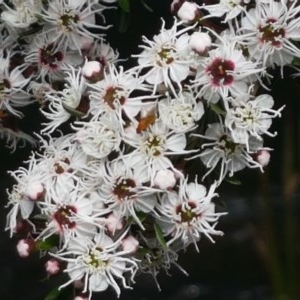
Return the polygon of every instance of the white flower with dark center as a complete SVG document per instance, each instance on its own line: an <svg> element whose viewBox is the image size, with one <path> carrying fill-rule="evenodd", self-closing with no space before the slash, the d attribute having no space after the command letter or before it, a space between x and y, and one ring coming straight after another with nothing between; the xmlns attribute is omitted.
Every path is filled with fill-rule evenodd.
<svg viewBox="0 0 300 300"><path fill-rule="evenodd" d="M186 247L193 242L198 252L197 243L202 235L206 236L213 242L211 235L224 235L221 231L214 230L220 216L227 213L215 213L215 204L211 201L213 197L218 196L215 192L216 184L212 184L208 192L204 186L195 182L188 183L186 179L182 179L179 188L178 192L173 192L165 193L161 198L158 205L156 206L158 214L160 214L159 223L165 236L171 239L167 240L167 245L170 245L176 241L181 241L184 247Z"/></svg>
<svg viewBox="0 0 300 300"><path fill-rule="evenodd" d="M165 29L165 23L163 22L162 28L160 34L154 36L152 41L143 36L143 41L148 45L143 45L140 47L144 49L142 53L134 56L138 58L139 65L137 68L141 70L146 69L146 73L143 77L148 83L154 85L154 89L153 93L155 93L158 85L163 83L166 87L171 89L175 94L174 83L180 88L183 80L188 77L191 61L189 58L190 50L188 42L190 36L186 33L191 27L186 28L179 30L179 26L183 23L175 21L175 22L171 29Z"/></svg>
<svg viewBox="0 0 300 300"><path fill-rule="evenodd" d="M250 98L250 94L245 94L232 100L232 106L227 112L225 120L225 125L230 129L232 138L235 143L245 144L249 151L249 138L253 136L260 140L262 134L266 134L270 136L274 136L275 135L268 131L272 123L272 119L276 117L280 117L282 115L280 113L285 106L281 107L278 111L272 109L274 102L272 96L265 94L260 95L252 100Z"/></svg>
<svg viewBox="0 0 300 300"><path fill-rule="evenodd" d="M17 108L23 107L31 103L29 95L24 89L30 80L30 78L25 78L22 74L22 66L16 67L11 70L10 65L11 53L6 51L4 52L0 51L0 109L9 111L12 114L19 117L22 117L22 113Z"/></svg>
<svg viewBox="0 0 300 300"><path fill-rule="evenodd" d="M25 61L24 65L28 68L33 68L33 72L34 71L37 78L41 78L43 80L47 78L51 81L61 79L63 78L63 72L67 67L68 63L69 65L78 66L82 62L82 58L76 53L68 51L68 52L61 46L56 43L54 39L45 34L42 35L38 35L36 36L26 52L24 60Z"/></svg>
<svg viewBox="0 0 300 300"><path fill-rule="evenodd" d="M65 50L69 49L81 51L85 44L87 38L92 39L94 38L99 39L99 34L92 33L91 29L106 29L110 27L108 26L96 25L95 19L96 13L103 17L102 13L105 8L104 6L99 4L97 0L90 0L87 4L85 0L53 0L48 3L48 8L41 13L41 17L46 21L44 33L51 35L56 41L58 45L62 46Z"/></svg>
<svg viewBox="0 0 300 300"><path fill-rule="evenodd" d="M183 150L186 146L186 136L182 133L175 133L174 131L170 131L162 122L156 122L146 130L140 134L136 134L135 139L125 141L136 149L127 155L135 162L137 166L146 172L153 183L154 177L159 170L164 170L169 168L178 174L178 170L173 165L172 161L167 156L184 154L194 152L194 150Z"/></svg>
<svg viewBox="0 0 300 300"><path fill-rule="evenodd" d="M243 6L242 8L243 0L220 0L218 4L207 5L203 5L202 8L203 8L209 12L209 16L212 17L222 17L224 14L225 16L224 22L227 23L228 21L233 19L243 12Z"/></svg>
<svg viewBox="0 0 300 300"><path fill-rule="evenodd" d="M51 193L51 200L40 202L41 211L48 221L45 229L39 234L38 239L45 239L54 234L59 234L62 242L67 244L71 236L79 239L83 237L93 237L97 230L97 227L101 227L100 222L96 223L92 215L94 210L94 203L87 193L81 193L78 185L72 190L68 190L66 189L64 193Z"/></svg>
<svg viewBox="0 0 300 300"><path fill-rule="evenodd" d="M210 170L202 177L204 178L209 174L214 171L218 173L218 183L219 185L228 173L231 177L236 172L241 170L246 167L253 168L258 168L262 171L262 166L252 158L251 154L263 149L263 142L252 136L248 139L249 148L248 152L246 145L235 143L229 130L221 123L212 123L214 124L209 124L204 136L197 134L194 135L208 140L210 142L202 144L202 152L192 157L193 158L199 157L203 163Z"/></svg>
<svg viewBox="0 0 300 300"><path fill-rule="evenodd" d="M248 84L251 80L250 75L257 74L263 70L258 68L256 64L250 61L246 60L241 50L236 48L237 44L229 39L229 38L225 36L221 39L222 43L216 48L208 52L208 57L200 61L194 82L198 98L203 96L208 102L216 102L221 98L225 98L230 95L235 96L245 93L248 89ZM225 100L224 103L226 105Z"/></svg>
<svg viewBox="0 0 300 300"><path fill-rule="evenodd" d="M90 112L96 117L100 117L104 112L118 117L120 124L124 123L122 114L124 113L130 119L132 119L140 112L143 98L149 99L149 95L145 96L134 96L132 92L141 91L148 91L149 89L143 84L141 82L139 78L130 72L123 71L123 67L118 70L111 64L108 69L105 71L103 80L99 81L95 84L89 85L93 90L90 97Z"/></svg>
<svg viewBox="0 0 300 300"><path fill-rule="evenodd" d="M43 182L47 191L47 201L52 198L52 193L56 194L63 193L71 188L74 188L77 182L81 181L81 172L86 169L87 160L87 156L76 144L72 142L74 138L74 134L70 134L54 139L50 137L48 142L40 137L41 147L45 152L42 154L38 154L39 158L38 166L43 173L41 179Z"/></svg>
<svg viewBox="0 0 300 300"><path fill-rule="evenodd" d="M294 57L300 57L300 50L292 41L299 41L300 19L299 15L300 7L297 3L297 1L289 2L289 5L283 1L277 1L271 0L269 1L258 1L255 7L245 14L242 20L241 31L241 35L236 36L237 40L243 45L246 46L251 56L258 61L262 61L265 66L272 66L277 65L282 66L286 64L291 63Z"/></svg>
<svg viewBox="0 0 300 300"><path fill-rule="evenodd" d="M51 255L59 259L67 262L67 266L64 272L68 273L70 280L59 288L62 288L76 281L80 280L84 283L83 292L89 292L89 299L91 299L93 292L98 292L106 290L110 285L116 292L119 298L121 291L119 285L121 281L123 288L130 288L128 281L124 279L126 275L130 275L129 279L133 282L134 276L137 270L137 264L134 260L127 257L128 252L119 250L121 247L121 241L124 237L124 234L116 242L102 232L100 232L92 239L88 239L83 237L80 239L77 238L71 239L68 245L67 251Z"/></svg>
<svg viewBox="0 0 300 300"><path fill-rule="evenodd" d="M81 70L77 70L70 66L69 67L69 71L65 72L66 76L65 81L66 79L65 87L62 91L52 92L46 93L45 97L47 102L49 103L47 108L43 109L42 112L46 117L49 121L42 125L46 125L41 132L46 132L51 133L58 127L63 123L67 121L75 111L79 114L85 115L88 111L89 107L89 102L86 82L84 78L81 74Z"/></svg>
<svg viewBox="0 0 300 300"><path fill-rule="evenodd" d="M195 126L196 122L201 118L204 113L204 108L202 102L196 102L195 96L190 92L182 92L175 98L168 97L163 99L158 102L158 109L160 118L165 125L175 132L186 132L192 130Z"/></svg>
<svg viewBox="0 0 300 300"><path fill-rule="evenodd" d="M101 185L99 189L99 194L106 206L114 212L116 216L129 218L131 216L141 228L144 228L137 214L139 212L148 213L152 211L156 203L156 193L158 190L150 187L145 183L148 183L149 179L146 173L142 170L131 165L130 159L128 157L121 160L115 161L106 165L106 171L103 175L104 182Z"/></svg>
<svg viewBox="0 0 300 300"><path fill-rule="evenodd" d="M112 151L119 151L119 148L121 140L119 124L117 120L103 116L97 121L92 120L88 122L75 122L74 126L73 128L77 131L76 135L76 139L79 143L82 149L86 154L94 157L99 159L107 157Z"/></svg>

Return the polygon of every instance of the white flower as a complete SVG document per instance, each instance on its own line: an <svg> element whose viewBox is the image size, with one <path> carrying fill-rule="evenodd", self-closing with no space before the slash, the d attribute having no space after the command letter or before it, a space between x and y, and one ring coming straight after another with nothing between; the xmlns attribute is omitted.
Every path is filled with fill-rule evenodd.
<svg viewBox="0 0 300 300"><path fill-rule="evenodd" d="M274 102L272 96L265 94L260 95L252 100L249 94L245 94L231 100L232 106L227 112L225 120L225 125L230 129L232 138L235 143L245 144L249 150L249 138L253 136L260 140L262 134L266 134L270 136L275 136L271 133L268 130L272 123L272 118L279 117L281 116L280 112L285 107L281 107L278 111L272 109Z"/></svg>
<svg viewBox="0 0 300 300"><path fill-rule="evenodd" d="M196 102L195 96L190 92L183 92L178 94L176 98L167 97L163 99L158 102L158 107L160 119L166 126L178 133L182 132L186 132L192 130L196 126L196 122L201 118L204 113L204 108L202 102Z"/></svg>
<svg viewBox="0 0 300 300"><path fill-rule="evenodd" d="M159 170L156 174L153 181L154 185L155 186L163 190L169 190L173 188L176 184L177 179L176 181L175 173L172 171L168 169L164 169L166 170Z"/></svg>
<svg viewBox="0 0 300 300"><path fill-rule="evenodd" d="M224 21L226 23L231 20L237 17L240 13L244 11L242 6L243 2L242 0L220 0L218 4L208 5L203 5L202 8L203 8L209 12L209 16L212 17L220 17L224 15L226 15Z"/></svg>
<svg viewBox="0 0 300 300"><path fill-rule="evenodd" d="M299 15L300 7L295 0L288 5L283 1L277 1L271 0L265 2L259 1L254 8L247 12L242 20L241 27L241 31L243 34L236 36L237 39L242 45L247 46L250 56L259 61L262 61L265 66L274 66L275 64L281 66L292 62L294 56L300 57L300 51L293 41L299 41L300 19Z"/></svg>
<svg viewBox="0 0 300 300"><path fill-rule="evenodd" d="M118 117L120 124L124 123L122 113L125 113L129 119L133 119L139 112L141 108L143 98L149 98L149 96L133 96L133 91L147 91L148 89L145 85L141 83L140 79L135 75L130 72L123 71L123 67L118 70L111 64L104 74L104 79L92 85L88 84L93 90L90 97L90 113L96 117L100 117L104 113L106 113Z"/></svg>
<svg viewBox="0 0 300 300"><path fill-rule="evenodd" d="M22 113L18 109L19 107L23 107L31 103L30 99L29 94L24 91L25 86L27 85L31 78L25 78L22 74L23 69L21 65L11 70L10 67L10 61L12 53L8 52L4 52L0 51L0 110L8 110L12 114L19 117L22 117Z"/></svg>
<svg viewBox="0 0 300 300"><path fill-rule="evenodd" d="M208 192L204 186L195 182L188 183L187 178L181 180L178 193L174 192L165 193L161 198L159 203L156 208L161 217L158 218L160 224L164 235L171 238L167 242L168 246L178 240L182 242L184 247L188 246L188 245L193 242L198 252L197 242L203 233L213 242L211 235L223 235L223 233L214 229L220 216L226 213L215 213L215 204L211 201L213 197L218 196L215 192L216 184L213 184L210 188Z"/></svg>
<svg viewBox="0 0 300 300"><path fill-rule="evenodd" d="M108 236L101 232L92 239L83 238L81 239L71 239L66 252L61 252L58 254L51 254L55 257L67 262L67 266L64 272L68 273L70 280L59 288L62 288L80 279L84 282L84 288L83 292L89 292L89 298L90 300L93 292L98 292L106 290L110 286L115 290L118 296L120 295L121 291L116 279L126 288L130 288L125 279L125 274L128 273L131 275L131 280L132 282L137 268L136 262L124 256L129 252L123 251L118 251L118 249L121 245L121 240L123 236L115 242Z"/></svg>
<svg viewBox="0 0 300 300"><path fill-rule="evenodd" d="M58 45L63 47L66 49L78 50L80 52L86 42L86 38L99 38L99 34L92 33L89 29L93 28L100 29L106 29L110 26L97 25L95 21L95 15L98 14L103 17L101 12L106 8L94 0L90 0L87 4L85 0L53 0L48 3L48 8L44 10L41 15L46 22L44 33L51 35L54 38Z"/></svg>
<svg viewBox="0 0 300 300"><path fill-rule="evenodd" d="M169 131L167 127L161 122L156 122L146 130L136 135L135 139L125 141L135 148L137 148L127 155L135 162L137 167L145 171L148 175L152 183L157 171L170 168L172 170L176 173L181 173L176 170L168 156L184 154L194 152L194 150L183 150L186 146L186 136L182 133L176 133L173 131Z"/></svg>
<svg viewBox="0 0 300 300"><path fill-rule="evenodd" d="M86 81L84 77L81 74L81 69L77 70L70 65L68 73L67 71L65 81L66 79L65 88L61 91L55 92L51 92L46 93L45 97L49 104L47 108L42 110L42 112L46 117L49 121L42 125L46 125L41 131L51 133L58 127L69 119L74 111L76 111L80 114L86 114L88 110L89 104Z"/></svg>
<svg viewBox="0 0 300 300"><path fill-rule="evenodd" d="M140 211L147 213L152 211L156 203L156 194L157 190L146 185L148 178L142 170L134 167L131 163L129 157L125 157L121 160L118 160L111 163L107 163L106 170L102 176L104 181L99 188L99 194L102 200L111 211L113 211L116 216L129 218L132 217L141 228L144 228L137 214Z"/></svg>
<svg viewBox="0 0 300 300"><path fill-rule="evenodd" d="M248 89L248 84L251 80L249 76L263 71L257 67L257 65L250 61L246 60L241 50L237 49L237 44L230 40L228 36L220 37L221 42L216 49L213 49L208 52L208 57L200 61L194 82L194 86L198 92L197 95L199 97L203 96L207 101L216 102L221 98L219 97L225 98L230 95L237 96L247 91ZM226 100L223 101L226 107Z"/></svg>
<svg viewBox="0 0 300 300"><path fill-rule="evenodd" d="M183 80L186 79L189 74L190 62L189 57L190 49L188 44L189 36L186 32L191 28L185 28L180 31L178 27L182 24L175 21L175 22L172 28L167 30L163 21L162 28L160 34L154 36L152 41L143 36L143 40L147 45L140 46L145 50L140 54L134 57L138 57L139 69L145 69L150 68L143 77L150 84L154 85L154 94L159 84L163 83L175 93L173 81L180 87Z"/></svg>
<svg viewBox="0 0 300 300"><path fill-rule="evenodd" d="M119 151L119 148L121 140L119 124L117 120L103 116L98 121L92 120L89 122L75 122L74 126L73 128L77 131L76 135L76 139L79 143L82 149L86 154L94 157L99 159L107 157L112 151Z"/></svg>
<svg viewBox="0 0 300 300"><path fill-rule="evenodd" d="M231 177L236 172L245 168L246 166L250 168L258 168L262 171L262 167L259 163L255 161L249 153L255 153L259 150L263 149L262 141L254 137L249 137L249 152L247 150L245 145L239 144L234 142L229 130L221 123L212 123L214 124L209 124L204 136L197 134L194 135L209 140L209 142L202 144L203 151L201 153L194 156L192 158L200 157L205 166L210 169L203 177L203 179L209 174L216 169L217 165L221 168L217 169L219 173L218 183L219 185L228 173Z"/></svg>
<svg viewBox="0 0 300 300"><path fill-rule="evenodd" d="M38 22L38 14L42 9L43 5L41 0L15 0L11 1L14 7L15 8L5 5L6 9L1 13L1 17L4 22L10 26L16 28L27 28L32 24Z"/></svg>
<svg viewBox="0 0 300 300"><path fill-rule="evenodd" d="M87 193L81 192L78 185L72 190L66 191L64 194L61 190L59 194L53 193L51 195L51 199L40 203L42 214L46 216L48 220L46 228L40 233L38 239L44 239L56 233L60 234L63 243L67 244L70 238L74 236L79 239L83 237L92 237L96 232L98 226L101 227L101 223L96 223L92 215L94 210L94 203Z"/></svg>

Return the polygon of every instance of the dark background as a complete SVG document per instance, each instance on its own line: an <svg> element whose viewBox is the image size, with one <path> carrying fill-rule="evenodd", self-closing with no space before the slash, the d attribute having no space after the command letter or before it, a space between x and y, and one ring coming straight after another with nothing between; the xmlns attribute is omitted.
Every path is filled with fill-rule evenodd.
<svg viewBox="0 0 300 300"><path fill-rule="evenodd" d="M225 233L224 237L216 239L216 245L203 238L199 245L200 253L196 253L193 247L180 255L179 263L189 274L188 278L175 268L171 269L172 277L161 273L158 278L163 291L159 292L151 276L139 276L133 290L123 290L120 299L145 300L186 300L190 299L211 300L300 300L299 285L299 218L300 136L299 106L300 96L300 89L298 81L290 78L284 80L280 79L275 69L272 90L277 108L286 103L282 118L275 121L272 127L273 131L278 131L278 136L273 139L266 139L265 145L274 148L271 154L271 161L264 174L252 170L238 173L238 178L242 181L242 185L238 186L226 183L218 190L221 200L229 214L221 218L217 227ZM0 196L1 205L0 214L0 265L0 300L42 300L55 284L55 278L51 281L41 281L46 275L37 256L26 259L19 258L15 249L16 241L9 238L8 232L4 232L7 211L4 207L7 202L6 189L12 186L13 182L6 170L15 170L30 153L31 148L19 149L12 155L5 147L5 141L2 139L0 149ZM141 35L149 37L158 32L161 25L161 17L165 18L168 24L172 23L169 8L170 0L148 0L148 4L153 8L153 12L149 12L141 5L139 0L133 0L132 13L125 18L130 18L129 26L125 33L117 33L117 25L110 30L107 39L120 53L122 58L128 58L131 53L139 53L138 46L141 42ZM26 132L38 131L41 121L37 107L32 106L25 109L25 118L21 125ZM107 17L108 24L113 19L116 25L121 19L120 12L110 11ZM113 290L103 294L95 295L92 299L116 299ZM290 74L291 70L286 70L286 75ZM131 60L124 64L130 66Z"/></svg>

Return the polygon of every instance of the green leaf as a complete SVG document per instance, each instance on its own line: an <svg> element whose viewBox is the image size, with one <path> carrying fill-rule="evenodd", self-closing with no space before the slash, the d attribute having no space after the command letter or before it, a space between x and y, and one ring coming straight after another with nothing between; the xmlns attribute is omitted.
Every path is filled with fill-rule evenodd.
<svg viewBox="0 0 300 300"><path fill-rule="evenodd" d="M118 26L118 31L121 33L125 33L128 28L130 22L130 18L131 16L130 12L126 12L122 10L119 11Z"/></svg>
<svg viewBox="0 0 300 300"><path fill-rule="evenodd" d="M61 295L61 290L57 289L59 288L54 288L54 289L50 291L50 293L46 296L44 300L56 300L58 297L60 293Z"/></svg>
<svg viewBox="0 0 300 300"><path fill-rule="evenodd" d="M240 180L234 177L229 177L231 178L226 178L225 181L234 185L241 185L242 183Z"/></svg>
<svg viewBox="0 0 300 300"><path fill-rule="evenodd" d="M166 242L165 240L161 229L160 226L155 223L154 224L154 228L156 236L157 239L159 243L163 248L167 248Z"/></svg>
<svg viewBox="0 0 300 300"><path fill-rule="evenodd" d="M118 0L118 4L121 9L125 12L129 13L130 11L130 0Z"/></svg>
<svg viewBox="0 0 300 300"><path fill-rule="evenodd" d="M145 0L141 0L142 5L150 12L153 12L153 9L147 4Z"/></svg>
<svg viewBox="0 0 300 300"><path fill-rule="evenodd" d="M73 108L72 108L64 103L62 104L64 109L73 116L77 117L81 117L80 118L86 115L84 113L77 110Z"/></svg>
<svg viewBox="0 0 300 300"><path fill-rule="evenodd" d="M146 219L147 215L146 213L141 212L137 212L136 214L139 219L141 223ZM128 221L130 225L135 224L136 224L136 220L132 217L129 217Z"/></svg>
<svg viewBox="0 0 300 300"><path fill-rule="evenodd" d="M298 57L294 57L294 58L291 64L295 66L300 66L300 58Z"/></svg>
<svg viewBox="0 0 300 300"><path fill-rule="evenodd" d="M46 239L42 241L38 241L37 244L38 249L41 250L48 250L58 245L59 241L59 236L57 235L52 235Z"/></svg>
<svg viewBox="0 0 300 300"><path fill-rule="evenodd" d="M218 114L225 115L226 113L218 104L212 103L211 102L210 107L216 114Z"/></svg>

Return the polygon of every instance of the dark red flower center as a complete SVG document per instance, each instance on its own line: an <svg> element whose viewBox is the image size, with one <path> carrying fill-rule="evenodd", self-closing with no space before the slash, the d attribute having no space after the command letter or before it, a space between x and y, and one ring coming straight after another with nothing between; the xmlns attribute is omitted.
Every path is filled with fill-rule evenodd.
<svg viewBox="0 0 300 300"><path fill-rule="evenodd" d="M213 62L207 67L206 71L207 73L211 78L213 84L218 86L223 85L230 85L233 81L234 79L232 73L234 71L235 67L234 63L230 60L226 60L219 58L217 58L213 60Z"/></svg>
<svg viewBox="0 0 300 300"><path fill-rule="evenodd" d="M71 220L71 217L75 215L77 213L77 209L73 206L70 205L66 205L61 207L54 213L53 217L60 227L66 227L70 229L74 228L76 226L76 222Z"/></svg>
<svg viewBox="0 0 300 300"><path fill-rule="evenodd" d="M64 57L63 53L60 51L56 51L54 44L49 44L49 45L41 49L40 50L40 60L43 65L48 65L50 68L55 69L57 68L57 63L62 61Z"/></svg>
<svg viewBox="0 0 300 300"><path fill-rule="evenodd" d="M280 47L281 46L281 42L279 40L280 38L285 36L285 30L282 28L277 28L277 30L273 24L274 23L277 21L273 19L269 19L267 22L267 25L259 27L259 31L262 33L261 40L261 41L265 43L269 43L276 47Z"/></svg>
<svg viewBox="0 0 300 300"><path fill-rule="evenodd" d="M131 190L136 187L135 181L129 178L118 178L114 187L113 191L114 195L116 195L120 201L125 201L135 195L135 194L136 193Z"/></svg>
<svg viewBox="0 0 300 300"><path fill-rule="evenodd" d="M108 104L111 109L115 109L117 107L115 106L118 102L121 106L122 105L125 103L126 99L124 95L124 91L122 88L118 87L109 87L106 91L105 95L103 96L103 100Z"/></svg>
<svg viewBox="0 0 300 300"><path fill-rule="evenodd" d="M181 204L176 207L176 214L180 216L181 218L181 223L186 223L190 224L191 221L195 218L199 217L199 214L196 214L193 210L196 206L194 202L190 202L189 200L188 205L185 205Z"/></svg>

